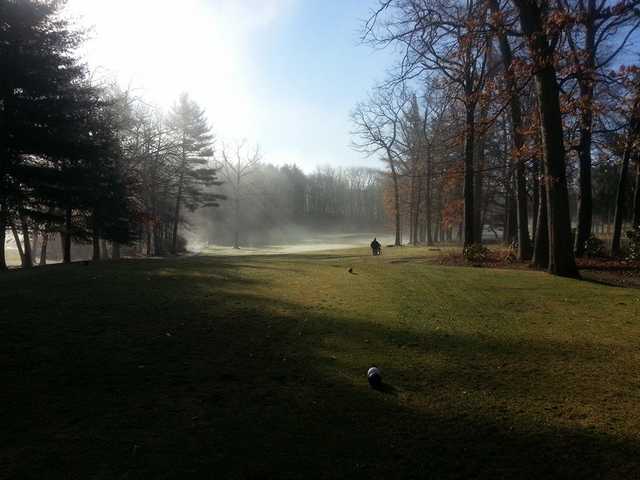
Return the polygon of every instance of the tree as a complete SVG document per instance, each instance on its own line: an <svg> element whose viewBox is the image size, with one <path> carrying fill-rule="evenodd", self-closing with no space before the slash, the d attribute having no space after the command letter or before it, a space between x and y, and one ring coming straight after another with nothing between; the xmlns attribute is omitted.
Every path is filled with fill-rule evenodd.
<svg viewBox="0 0 640 480"><path fill-rule="evenodd" d="M389 167L393 184L393 199L395 218L395 246L402 245L401 229L400 178L398 169L401 156L404 150L400 142L401 125L402 117L407 101L406 97L403 93L396 95L394 91L387 91L378 88L367 102L358 104L352 114L352 119L355 129L352 133L355 138L352 145L355 149L369 155L381 154Z"/></svg>
<svg viewBox="0 0 640 480"><path fill-rule="evenodd" d="M42 184L49 177L56 175L52 162L38 161L34 156L41 156L56 150L61 140L53 135L54 127L66 120L59 114L61 104L68 98L67 91L73 90L74 82L85 74L73 54L82 37L70 29L66 21L56 16L60 3L45 1L15 1L1 0L0 5L0 16L2 23L0 30L0 270L6 270L5 252L5 233L8 225L14 225L16 219L20 222L23 238L25 256L23 266L30 267L32 263L29 242L29 217L34 206L41 200L41 190L34 183Z"/></svg>
<svg viewBox="0 0 640 480"><path fill-rule="evenodd" d="M242 201L246 194L246 179L255 172L261 161L260 147L256 145L252 150L248 150L247 146L247 142L244 140L231 147L223 146L222 153L222 163L220 167L224 180L232 187L233 201L233 218L234 216L233 227L234 234L233 243L233 248L240 249L240 237L242 206Z"/></svg>
<svg viewBox="0 0 640 480"><path fill-rule="evenodd" d="M438 75L443 88L464 106L464 244L468 245L481 241L476 234L474 226L475 207L474 200L474 163L475 143L477 139L476 110L485 79L488 54L490 43L484 28L487 9L483 1L468 0L464 3L456 0L385 0L380 2L380 8L367 24L365 36L378 45L398 44L403 50L403 57L396 81L404 81L418 77ZM385 10L392 10L381 27L376 28L379 17Z"/></svg>
<svg viewBox="0 0 640 480"><path fill-rule="evenodd" d="M608 2L599 0L561 0L558 2L559 12L566 18L566 37L569 50L568 80L574 80L577 84L577 119L579 139L574 148L578 153L579 176L579 186L578 221L575 239L575 252L577 257L583 257L585 244L591 234L593 206L592 183L591 179L593 139L593 123L598 114L596 91L598 87L604 88L609 81L607 69L619 56L624 50L631 36L640 27L640 22L636 10L639 2L635 1Z"/></svg>
<svg viewBox="0 0 640 480"><path fill-rule="evenodd" d="M175 208L174 212L171 253L176 254L178 249L178 236L179 226L182 221L181 212L185 206L192 211L198 208L205 207L218 206L218 202L222 197L218 194L212 193L206 188L221 184L217 180L216 169L207 167L213 155L212 147L214 138L205 116L205 112L186 94L182 94L170 113L168 122L172 135L177 146L175 169Z"/></svg>
<svg viewBox="0 0 640 480"><path fill-rule="evenodd" d="M627 185L629 184L628 173L631 158L640 152L640 72L636 69L631 69L631 78L627 80L630 85L628 87L628 97L625 103L629 103L628 107L623 109L623 118L626 125L626 132L621 140L619 140L622 145L622 160L620 171L617 191L613 234L611 244L611 254L615 256L620 254L621 245L620 245L622 226L626 208Z"/></svg>
<svg viewBox="0 0 640 480"><path fill-rule="evenodd" d="M534 67L537 98L540 114L545 190L546 188L549 243L549 272L561 276L576 276L577 272L571 240L571 229L568 192L566 173L566 155L565 151L557 72L552 60L558 41L559 33L552 23L548 22L548 5L544 2L541 7L535 0L513 0L518 10L520 23Z"/></svg>
<svg viewBox="0 0 640 480"><path fill-rule="evenodd" d="M516 164L516 190L518 237L518 258L522 261L529 260L532 254L528 226L527 190L526 185L525 168L523 155L525 143L523 133L524 128L522 118L522 110L516 74L516 66L514 61L512 48L507 33L507 27L505 23L505 16L500 8L498 0L489 0L489 5L493 15L495 30L504 69L504 81L510 109L510 113L514 159Z"/></svg>

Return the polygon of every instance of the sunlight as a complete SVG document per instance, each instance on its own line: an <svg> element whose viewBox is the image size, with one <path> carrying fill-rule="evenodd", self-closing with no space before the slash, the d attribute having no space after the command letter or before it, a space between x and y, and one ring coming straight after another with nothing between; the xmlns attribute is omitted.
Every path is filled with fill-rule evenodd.
<svg viewBox="0 0 640 480"><path fill-rule="evenodd" d="M122 85L141 91L145 97L165 107L170 106L181 92L187 91L207 108L213 121L224 118L224 127L231 128L233 134L240 135L240 123L247 118L251 103L242 63L242 34L236 24L225 19L223 10L213 8L202 0L184 0L178 3L170 0L139 0L135 2L120 0L105 2L98 0L70 0L66 10L90 29L90 40L82 52L91 65L100 69L98 74L117 79Z"/></svg>

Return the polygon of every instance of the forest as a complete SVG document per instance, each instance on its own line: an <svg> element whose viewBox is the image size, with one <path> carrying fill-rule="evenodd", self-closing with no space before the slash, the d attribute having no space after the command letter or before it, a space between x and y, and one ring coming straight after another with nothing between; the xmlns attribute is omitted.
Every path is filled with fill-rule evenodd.
<svg viewBox="0 0 640 480"><path fill-rule="evenodd" d="M414 244L458 239L471 255L484 240L502 241L517 250L517 258L559 275L576 275L575 258L604 255L637 257L640 215L640 162L639 147L640 83L637 49L638 3L633 1L610 2L602 0L541 2L382 0L363 28L363 40L375 48L392 48L399 60L387 80L353 111L357 148L383 157L388 164L390 212L395 219L396 245L404 240Z"/></svg>

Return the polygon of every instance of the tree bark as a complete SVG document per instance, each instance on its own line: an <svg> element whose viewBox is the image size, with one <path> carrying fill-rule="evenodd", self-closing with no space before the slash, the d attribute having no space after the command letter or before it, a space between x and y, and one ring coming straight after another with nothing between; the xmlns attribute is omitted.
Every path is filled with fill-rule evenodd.
<svg viewBox="0 0 640 480"><path fill-rule="evenodd" d="M93 248L92 259L95 263L101 260L100 238L100 234L97 217L94 212L92 224L92 244Z"/></svg>
<svg viewBox="0 0 640 480"><path fill-rule="evenodd" d="M587 5L587 10L585 29L585 54L587 55L585 69L580 77L578 82L581 96L580 133L580 139L578 151L579 161L579 188L578 211L578 221L575 238L575 255L579 258L584 256L585 248L585 243L591 235L592 229L593 206L591 173L592 165L591 151L592 147L593 102L595 63L595 20L594 16L596 8L596 0L588 0Z"/></svg>
<svg viewBox="0 0 640 480"><path fill-rule="evenodd" d="M483 193L482 189L483 183L483 177L486 160L485 156L486 134L480 135L475 143L475 151L476 162L474 188L474 235L477 243L482 243L482 239L484 227L482 213ZM480 118L481 126L486 120L487 112L487 108L483 106L480 113Z"/></svg>
<svg viewBox="0 0 640 480"><path fill-rule="evenodd" d="M531 258L532 250L528 227L528 213L526 179L524 160L521 156L524 143L522 119L522 109L515 76L513 70L513 56L511 46L503 27L499 26L497 34L505 75L506 88L509 96L513 144L516 167L516 191L518 238L518 259L525 262ZM490 0L489 5L494 14L499 13L499 5L497 0Z"/></svg>
<svg viewBox="0 0 640 480"><path fill-rule="evenodd" d="M463 188L464 208L464 238L463 242L465 247L476 243L474 223L474 166L475 122L475 104L466 106L465 135L464 158L464 184Z"/></svg>
<svg viewBox="0 0 640 480"><path fill-rule="evenodd" d="M592 161L591 157L592 137L592 120L593 114L590 108L581 113L581 121L584 125L580 127L581 136L578 155L579 157L579 187L578 210L578 222L576 231L575 248L575 255L579 258L584 256L585 250L585 243L591 235L592 229L593 202L592 197L592 184L591 175ZM593 88L590 87L591 92L590 96L592 97Z"/></svg>
<svg viewBox="0 0 640 480"><path fill-rule="evenodd" d="M180 176L175 208L174 217L173 231L172 236L172 246L171 253L175 255L177 253L178 229L180 218L182 196L184 176L184 172L182 172Z"/></svg>
<svg viewBox="0 0 640 480"><path fill-rule="evenodd" d="M65 209L65 226L64 230L61 235L62 248L63 252L63 264L71 264L71 247L72 217L72 210L70 206Z"/></svg>
<svg viewBox="0 0 640 480"><path fill-rule="evenodd" d="M400 195L400 191L398 177L393 158L393 156L389 148L387 148L387 156L389 164L392 174L392 178L394 189L394 197L395 219L395 240L394 244L396 247L401 246L401 214Z"/></svg>
<svg viewBox="0 0 640 480"><path fill-rule="evenodd" d="M22 265L23 268L33 268L33 258L31 244L29 236L28 222L27 222L25 214L21 210L20 214L20 218L23 238L23 243L24 255Z"/></svg>
<svg viewBox="0 0 640 480"><path fill-rule="evenodd" d="M412 231L413 229L413 236L412 245L417 246L419 242L419 222L421 211L420 207L422 200L422 183L416 179L416 187L414 214Z"/></svg>
<svg viewBox="0 0 640 480"><path fill-rule="evenodd" d="M101 259L104 260L108 260L109 258L108 246L106 240L102 239L100 241L100 247Z"/></svg>
<svg viewBox="0 0 640 480"><path fill-rule="evenodd" d="M39 264L41 266L45 266L47 262L47 250L49 237L49 233L47 231L43 231L41 246L41 250Z"/></svg>
<svg viewBox="0 0 640 480"><path fill-rule="evenodd" d="M394 190L395 216L395 239L394 246L401 246L401 220L400 199L399 186L397 176L394 172L393 176Z"/></svg>
<svg viewBox="0 0 640 480"><path fill-rule="evenodd" d="M633 226L636 228L640 227L640 154L636 154L635 161L636 172L635 175L635 189L634 193L633 216Z"/></svg>
<svg viewBox="0 0 640 480"><path fill-rule="evenodd" d="M14 241L18 250L21 262L21 263L24 267L25 260L25 256L20 237L17 229L14 222L11 222L10 227L13 235Z"/></svg>
<svg viewBox="0 0 640 480"><path fill-rule="evenodd" d="M554 52L549 43L543 20L543 13L535 0L513 0L519 10L521 27L527 38L530 51L536 67L535 82L541 121L541 130L543 158L545 169L545 181L549 237L549 262L548 271L553 274L563 276L578 276L573 251L568 191L566 176L566 165L562 119L559 96L559 89L555 68L552 62Z"/></svg>
<svg viewBox="0 0 640 480"><path fill-rule="evenodd" d="M537 223L537 229L535 234L535 238L533 258L533 265L539 268L544 269L548 268L549 260L549 246L548 223L547 213L546 192L545 186L543 181L540 181L538 190L539 198L539 205Z"/></svg>
<svg viewBox="0 0 640 480"><path fill-rule="evenodd" d="M433 246L432 218L432 172L431 153L429 149L426 156L427 164L426 173L425 210L426 220L425 218L426 226L426 242L428 246Z"/></svg>
<svg viewBox="0 0 640 480"><path fill-rule="evenodd" d="M7 219L6 208L4 198L1 197L2 193L0 191L0 273L8 270L6 259L6 237ZM0 177L0 183L2 180Z"/></svg>
<svg viewBox="0 0 640 480"><path fill-rule="evenodd" d="M625 212L625 197L627 193L628 174L632 145L632 138L630 137L627 142L623 155L617 190L613 233L611 245L611 256L619 256L621 252L621 238L622 228Z"/></svg>
<svg viewBox="0 0 640 480"><path fill-rule="evenodd" d="M540 203L541 198L540 193L540 186L541 182L540 180L541 174L539 161L536 161L534 167L535 171L533 185L532 225L532 232L533 234L532 245L535 244L535 240L537 233L537 231Z"/></svg>

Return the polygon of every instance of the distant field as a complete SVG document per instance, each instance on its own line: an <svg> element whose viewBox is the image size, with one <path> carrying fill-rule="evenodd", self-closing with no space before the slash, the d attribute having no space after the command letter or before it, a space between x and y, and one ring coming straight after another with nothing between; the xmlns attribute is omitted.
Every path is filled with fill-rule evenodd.
<svg viewBox="0 0 640 480"><path fill-rule="evenodd" d="M366 247L335 252L261 256L213 256L50 267L0 276L0 399L3 434L0 438L0 478L56 478L135 479L168 478L264 479L269 478L567 478L636 479L640 470L640 347L640 299L638 291L549 276L541 272L436 266L426 261L436 252L423 248L385 249L385 256L373 258ZM382 393L369 388L364 373L373 363L380 367L388 385Z"/></svg>
<svg viewBox="0 0 640 480"><path fill-rule="evenodd" d="M6 259L8 266L12 267L13 266L20 266L21 263L19 254L17 250L10 249L6 249L5 251Z"/></svg>

